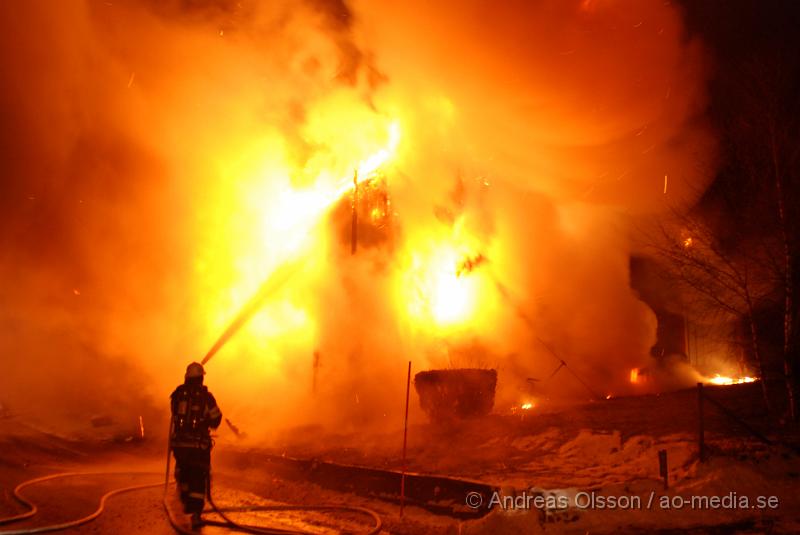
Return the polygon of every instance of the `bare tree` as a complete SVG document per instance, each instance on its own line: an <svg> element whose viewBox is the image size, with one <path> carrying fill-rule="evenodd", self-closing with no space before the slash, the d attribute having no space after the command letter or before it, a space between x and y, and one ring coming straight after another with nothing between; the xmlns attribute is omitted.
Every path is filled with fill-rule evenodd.
<svg viewBox="0 0 800 535"><path fill-rule="evenodd" d="M800 101L800 63L796 57L783 57L778 46L774 57L746 62L722 84L727 89L717 106L722 109L717 118L722 146L722 167L718 177L699 205L689 213L675 214L674 222L661 227L661 234L654 242L654 249L674 279L695 301L692 305L704 311L715 311L744 319L748 327L750 344L761 374L765 400L769 404L766 379L770 373L757 314L762 309L780 309L783 323L780 356L790 419L797 422L798 371L798 291L800 285L797 261L800 250Z"/></svg>
<svg viewBox="0 0 800 535"><path fill-rule="evenodd" d="M800 246L800 152L800 107L797 96L800 89L800 67L795 53L778 48L774 57L749 62L746 66L738 98L743 113L734 118L730 126L731 143L735 147L734 162L741 169L745 182L763 187L762 201L753 203L764 212L753 219L763 224L762 232L772 233L775 238L767 251L777 288L776 297L782 309L783 323L782 359L789 414L793 421L798 421L797 405L798 389L796 373L798 366L798 291L800 284L797 263Z"/></svg>
<svg viewBox="0 0 800 535"><path fill-rule="evenodd" d="M757 311L774 298L775 279L769 263L770 257L764 253L769 249L766 241L759 240L754 243L739 243L740 247L730 249L721 244L717 231L695 212L687 214L676 214L671 222L660 226L660 236L651 241L651 249L666 271L667 279L675 283L677 292L681 297L685 311L691 311L693 315L713 319L720 324L743 320L747 328L749 344L761 378L762 392L767 410L771 409L767 378L770 374L766 355L762 349L762 337L757 319Z"/></svg>

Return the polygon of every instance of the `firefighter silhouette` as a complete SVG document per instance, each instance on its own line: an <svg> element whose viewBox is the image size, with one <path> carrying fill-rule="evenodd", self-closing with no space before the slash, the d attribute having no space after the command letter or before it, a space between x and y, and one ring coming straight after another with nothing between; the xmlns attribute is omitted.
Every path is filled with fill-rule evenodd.
<svg viewBox="0 0 800 535"><path fill-rule="evenodd" d="M187 366L184 384L178 386L171 395L172 427L169 446L176 460L175 476L185 513L191 514L193 527L199 526L205 498L209 482L211 443L210 429L216 429L221 423L222 415L214 397L203 384L204 369L201 364L194 362Z"/></svg>

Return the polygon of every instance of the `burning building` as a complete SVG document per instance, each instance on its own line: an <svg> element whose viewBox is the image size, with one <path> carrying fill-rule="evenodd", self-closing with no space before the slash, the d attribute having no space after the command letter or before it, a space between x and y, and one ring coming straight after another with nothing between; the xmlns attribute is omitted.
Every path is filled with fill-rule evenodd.
<svg viewBox="0 0 800 535"><path fill-rule="evenodd" d="M670 224L669 244L687 257L712 243L680 220L698 206L718 215L708 198L725 196L707 186L729 165L763 179L764 152L745 165L720 140L720 108L738 121L745 109L708 105L718 83L716 59L695 28L705 3L652 0L461 0L386 2L367 0L78 0L67 2L34 0L0 3L1 110L0 251L0 419L4 424L24 413L35 443L42 430L102 434L104 442L142 448L165 429L166 398L189 361L202 361L225 420L218 443L233 467L291 466L291 454L334 458L345 467L300 460L293 466L329 482L354 475L363 460L365 481L379 465L388 488L405 481L406 468L430 475L419 488L453 513L455 489L530 488L643 488L660 460L664 485L684 477L686 492L716 486L704 470L705 434L720 452L736 427L703 406L761 419L757 398L767 373L709 365L749 355L713 338L740 318L713 323L685 312L673 286L654 297L644 279L642 232ZM773 279L759 288L762 306L747 304L750 333L762 328L776 355L789 355L793 322L791 287ZM774 224L769 233L751 228L725 245L732 251L781 244ZM754 490L772 494L773 475L798 472L773 454L773 471ZM738 12L713 5L714 24L738 29ZM699 431L699 461L692 446L697 428L694 411L711 423ZM733 211L712 222L716 231L738 224ZM762 120L772 100L763 99L747 117ZM791 385L789 358L773 376ZM771 448L774 441L753 426L755 441ZM789 161L796 164L796 143L787 133ZM769 136L746 133L741 148ZM26 448L0 437L23 460ZM440 474L492 482L443 481ZM740 87L738 63L726 87ZM760 185L767 203L782 195ZM698 381L697 391L665 392ZM756 128L744 119L725 128Z"/></svg>
<svg viewBox="0 0 800 535"><path fill-rule="evenodd" d="M629 368L645 365L657 331L654 313L629 288L630 231L637 222L693 202L710 176L696 161L713 162L714 142L704 119L705 53L698 40L686 37L678 8L655 1L628 5L586 0L571 2L511 2L495 7L479 1L392 5L367 2L194 2L84 2L75 10L32 2L3 20L35 20L37 32L7 28L15 47L4 47L3 60L11 77L2 101L17 129L3 145L18 155L7 175L26 178L8 183L4 247L16 260L3 266L3 277L20 281L6 296L27 306L28 360L7 380L24 385L50 358L41 333L58 331L99 356L92 366L100 373L124 359L155 389L163 389L191 355L202 355L254 297L263 297L214 358L212 368L226 379L218 393L242 425L274 419L275 426L306 420L380 422L394 413L402 393L403 362L411 358L416 370L456 367L498 369L498 404L517 405L529 378L544 380L563 357L578 374L610 389L628 384ZM584 399L585 388L558 373L547 388ZM79 349L66 358L75 364L69 381L84 382L89 350ZM266 387L276 399L253 406Z"/></svg>

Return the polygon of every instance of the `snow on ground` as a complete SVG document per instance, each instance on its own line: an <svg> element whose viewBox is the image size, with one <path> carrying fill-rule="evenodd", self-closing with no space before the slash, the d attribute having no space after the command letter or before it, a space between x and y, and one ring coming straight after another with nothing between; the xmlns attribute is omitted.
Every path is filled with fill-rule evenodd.
<svg viewBox="0 0 800 535"><path fill-rule="evenodd" d="M564 408L560 407L518 415L497 415L447 426L418 422L409 429L409 469L414 472L461 477L497 485L503 496L564 495L571 501L568 509L555 511L497 510L481 521L464 523L464 533L514 533L535 528L575 533L695 529L698 533L713 532L716 526L724 532L748 530L800 533L800 514L800 460L795 452L783 446L766 446L706 403L706 443L710 457L707 463L697 461L697 395L693 389L666 394L628 397ZM316 458L350 464L400 469L402 436L399 432L373 436L324 434L317 428L285 436L273 452L306 458ZM764 433L764 416L759 413L760 396L758 384L705 388L707 393ZM580 498L593 495L617 500L616 507L596 503L600 498L586 507L576 507L575 498L581 492ZM667 451L670 489L665 490L659 472L659 450Z"/></svg>

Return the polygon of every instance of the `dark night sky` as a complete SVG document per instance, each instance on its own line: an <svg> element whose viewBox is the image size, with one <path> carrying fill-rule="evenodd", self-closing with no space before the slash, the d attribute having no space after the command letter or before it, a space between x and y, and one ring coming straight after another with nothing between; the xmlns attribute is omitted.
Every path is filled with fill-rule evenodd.
<svg viewBox="0 0 800 535"><path fill-rule="evenodd" d="M689 31L700 35L713 54L714 75L710 86L711 98L710 113L717 120L726 114L736 113L733 102L727 101L726 96L733 88L738 73L746 62L776 57L797 75L800 70L800 2L792 0L684 0L685 19Z"/></svg>
<svg viewBox="0 0 800 535"><path fill-rule="evenodd" d="M701 0L684 0L685 19L689 32L700 35L711 53L713 74L710 78L708 113L716 129L721 151L716 177L698 205L699 209L719 219L718 233L725 228L734 248L744 238L762 233L773 223L758 215L775 211L760 204L771 191L752 178L768 166L765 161L758 162L758 151L767 148L758 142L765 134L762 120L766 109L759 100L773 98L789 140L800 136L800 30L800 2L789 0ZM759 170L747 177L745 169L748 164ZM788 153L799 141L785 143ZM787 160L794 157L786 153Z"/></svg>

